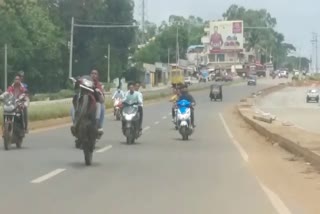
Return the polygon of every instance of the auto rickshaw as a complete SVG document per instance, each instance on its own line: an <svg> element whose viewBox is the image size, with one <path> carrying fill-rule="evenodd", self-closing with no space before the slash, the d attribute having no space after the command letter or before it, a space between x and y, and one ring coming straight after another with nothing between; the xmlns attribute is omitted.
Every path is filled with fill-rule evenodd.
<svg viewBox="0 0 320 214"><path fill-rule="evenodd" d="M215 101L220 100L221 102L223 98L222 91L222 85L218 84L214 84L210 86L210 92L209 96L212 102L213 100Z"/></svg>

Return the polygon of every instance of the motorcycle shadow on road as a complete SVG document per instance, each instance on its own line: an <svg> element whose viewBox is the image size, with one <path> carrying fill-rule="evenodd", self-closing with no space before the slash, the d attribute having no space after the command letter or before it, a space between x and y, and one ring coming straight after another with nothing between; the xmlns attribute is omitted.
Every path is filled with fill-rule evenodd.
<svg viewBox="0 0 320 214"><path fill-rule="evenodd" d="M120 145L127 146L139 146L143 144L140 142L134 142L133 144L129 144L126 142L122 141L121 143L120 141Z"/></svg>
<svg viewBox="0 0 320 214"><path fill-rule="evenodd" d="M66 164L69 167L73 169L79 170L88 169L88 166L86 166L82 161L81 163L81 159L77 162L70 162ZM100 167L102 166L102 163L93 161L91 166L89 168Z"/></svg>

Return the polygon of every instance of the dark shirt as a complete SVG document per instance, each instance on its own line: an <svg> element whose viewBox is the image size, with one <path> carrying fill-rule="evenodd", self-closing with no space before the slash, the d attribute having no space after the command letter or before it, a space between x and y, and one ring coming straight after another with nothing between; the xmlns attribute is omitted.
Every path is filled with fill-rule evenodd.
<svg viewBox="0 0 320 214"><path fill-rule="evenodd" d="M196 103L192 95L187 92L183 92L180 96L178 100L180 100L184 99L189 101L190 102L195 104Z"/></svg>

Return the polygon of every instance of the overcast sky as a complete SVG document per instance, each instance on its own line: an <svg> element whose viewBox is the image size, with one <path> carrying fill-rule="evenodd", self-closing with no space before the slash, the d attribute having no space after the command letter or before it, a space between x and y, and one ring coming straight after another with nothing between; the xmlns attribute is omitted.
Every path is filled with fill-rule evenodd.
<svg viewBox="0 0 320 214"><path fill-rule="evenodd" d="M219 19L229 6L234 3L249 8L255 9L266 8L277 21L277 30L285 35L286 41L293 44L298 48L300 48L303 55L307 57L310 57L312 53L311 42L312 36L312 32L318 32L320 36L320 0L233 0L235 1L227 0L216 1L214 0L146 0L146 19L159 24L162 20L167 20L171 14L187 16L192 15L199 16L206 20L210 20ZM135 15L136 19L141 20L141 4L142 0L135 0L136 4L135 11Z"/></svg>

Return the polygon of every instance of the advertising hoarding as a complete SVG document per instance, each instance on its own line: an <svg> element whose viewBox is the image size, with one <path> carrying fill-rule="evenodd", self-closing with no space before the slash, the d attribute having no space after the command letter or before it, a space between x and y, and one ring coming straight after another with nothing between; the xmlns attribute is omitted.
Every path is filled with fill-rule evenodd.
<svg viewBox="0 0 320 214"><path fill-rule="evenodd" d="M234 52L238 52L243 51L244 36L243 35L243 21L239 20L234 20L236 21L214 21L210 22L210 44L209 42L210 48L209 46L210 53L217 53Z"/></svg>

